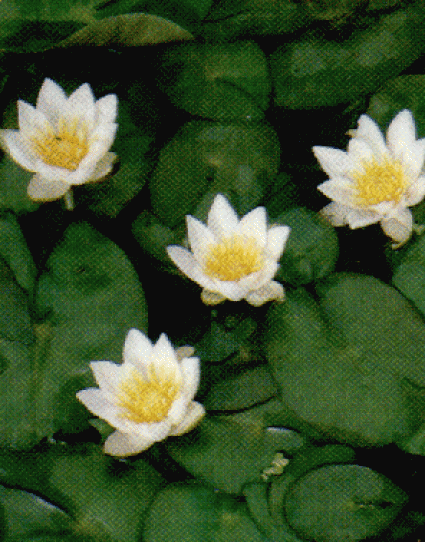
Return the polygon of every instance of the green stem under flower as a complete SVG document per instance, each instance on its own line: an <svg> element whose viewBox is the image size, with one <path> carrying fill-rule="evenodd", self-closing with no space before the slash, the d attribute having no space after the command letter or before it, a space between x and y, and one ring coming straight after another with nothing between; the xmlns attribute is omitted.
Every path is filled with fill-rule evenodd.
<svg viewBox="0 0 425 542"><path fill-rule="evenodd" d="M71 211L75 208L74 201L72 192L72 188L71 188L65 193L64 197L65 205L66 209Z"/></svg>

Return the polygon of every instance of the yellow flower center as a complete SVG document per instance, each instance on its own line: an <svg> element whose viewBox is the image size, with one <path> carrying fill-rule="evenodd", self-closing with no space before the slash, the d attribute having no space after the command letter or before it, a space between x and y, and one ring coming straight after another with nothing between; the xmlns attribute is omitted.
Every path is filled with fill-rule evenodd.
<svg viewBox="0 0 425 542"><path fill-rule="evenodd" d="M387 157L379 163L375 158L363 164L363 171L356 171L351 174L352 178L356 181L356 188L358 204L363 206L374 205L387 201L399 202L408 185L408 180L406 176L404 168L400 161L391 159Z"/></svg>
<svg viewBox="0 0 425 542"><path fill-rule="evenodd" d="M72 171L76 170L82 159L87 155L89 148L87 141L87 130L79 124L78 119L71 123L67 123L64 119L60 119L58 129L56 133L51 130L47 132L41 132L38 137L33 138L33 148L42 161L49 165L64 168Z"/></svg>
<svg viewBox="0 0 425 542"><path fill-rule="evenodd" d="M141 372L134 368L127 379L121 383L119 398L117 406L121 407L124 411L120 413L120 416L136 423L154 423L162 421L167 415L180 389L179 382L158 376L151 364L148 371L148 380L145 380Z"/></svg>
<svg viewBox="0 0 425 542"><path fill-rule="evenodd" d="M209 277L224 281L236 281L243 277L260 270L264 264L264 257L255 239L247 238L237 235L233 235L212 246L205 258L204 263L204 273Z"/></svg>

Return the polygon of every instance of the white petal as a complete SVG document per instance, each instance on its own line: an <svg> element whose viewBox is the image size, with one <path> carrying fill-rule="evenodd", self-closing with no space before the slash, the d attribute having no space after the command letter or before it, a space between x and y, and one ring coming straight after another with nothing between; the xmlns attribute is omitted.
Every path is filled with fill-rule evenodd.
<svg viewBox="0 0 425 542"><path fill-rule="evenodd" d="M404 150L416 142L416 130L413 116L409 110L405 109L397 114L391 122L387 131L387 144L396 159L404 154Z"/></svg>
<svg viewBox="0 0 425 542"><path fill-rule="evenodd" d="M32 177L27 189L28 196L33 200L38 201L50 201L58 199L66 194L70 188L68 184L60 181L50 181L43 179L38 173Z"/></svg>
<svg viewBox="0 0 425 542"><path fill-rule="evenodd" d="M327 173L330 178L337 176L343 176L352 169L352 163L349 154L342 150L330 147L318 146L313 146L313 152L316 158L319 162L323 170Z"/></svg>
<svg viewBox="0 0 425 542"><path fill-rule="evenodd" d="M406 168L406 172L410 178L415 179L420 175L422 168L424 164L425 154L425 145L418 141L414 142L407 148L405 148L403 154L401 158L404 166Z"/></svg>
<svg viewBox="0 0 425 542"><path fill-rule="evenodd" d="M181 423L172 429L169 436L176 436L181 435L188 432L194 428L201 420L205 415L205 411L204 407L199 403L194 401L190 403L190 404L185 417Z"/></svg>
<svg viewBox="0 0 425 542"><path fill-rule="evenodd" d="M331 202L320 210L319 214L329 221L332 226L338 227L343 226L347 224L346 216L350 209L349 207L336 202Z"/></svg>
<svg viewBox="0 0 425 542"><path fill-rule="evenodd" d="M422 201L425 196L425 176L420 176L407 190L405 196L406 203L408 207L416 205Z"/></svg>
<svg viewBox="0 0 425 542"><path fill-rule="evenodd" d="M112 171L113 165L117 158L117 155L113 152L107 152L96 165L94 170L90 177L90 182L92 182L103 179L106 175Z"/></svg>
<svg viewBox="0 0 425 542"><path fill-rule="evenodd" d="M117 115L118 100L116 94L109 94L99 99L96 103L97 116L96 120L98 124L109 123L114 123L116 119Z"/></svg>
<svg viewBox="0 0 425 542"><path fill-rule="evenodd" d="M200 221L187 214L186 218L189 244L195 258L199 263L203 262L205 255L210 249L211 245L215 243L216 241L212 232Z"/></svg>
<svg viewBox="0 0 425 542"><path fill-rule="evenodd" d="M129 363L141 371L146 377L147 375L146 368L150 365L151 361L150 357L153 351L153 347L151 342L147 336L139 330L132 328L127 334L125 341L123 353L124 364Z"/></svg>
<svg viewBox="0 0 425 542"><path fill-rule="evenodd" d="M354 207L355 205L355 190L352 182L344 178L334 178L323 183L317 186L317 189L329 198L343 205Z"/></svg>
<svg viewBox="0 0 425 542"><path fill-rule="evenodd" d="M274 277L276 273L279 268L279 264L274 260L267 260L264 265L262 269L257 273L252 274L253 276L258 275L247 284L250 290L255 290L261 287L270 282L270 280ZM241 279L239 282L243 284L244 279Z"/></svg>
<svg viewBox="0 0 425 542"><path fill-rule="evenodd" d="M226 298L232 301L239 301L245 297L250 290L250 285L243 284L241 288L240 281L216 281L216 287L219 293L223 295ZM257 278L258 273L257 273L255 278Z"/></svg>
<svg viewBox="0 0 425 542"><path fill-rule="evenodd" d="M207 225L209 230L213 233L214 237L218 240L233 234L239 223L239 218L235 211L226 198L222 194L218 194L215 198L208 215Z"/></svg>
<svg viewBox="0 0 425 542"><path fill-rule="evenodd" d="M4 130L2 133L2 137L13 160L26 170L33 172L35 171L36 163L35 155L34 155L28 142L25 138L24 139L18 130Z"/></svg>
<svg viewBox="0 0 425 542"><path fill-rule="evenodd" d="M350 177L350 173L354 170L355 171L362 169L363 163L369 161L374 158L374 154L372 149L366 140L358 138L354 138L350 140L348 147L349 152L352 163L352 168L348 174Z"/></svg>
<svg viewBox="0 0 425 542"><path fill-rule="evenodd" d="M45 182L49 181L52 182L61 181L67 183L69 188L72 184L71 180L72 176L72 172L64 168L49 165L45 163L42 160L38 159L36 161L35 168L36 170L44 180Z"/></svg>
<svg viewBox="0 0 425 542"><path fill-rule="evenodd" d="M184 385L184 392L189 399L192 400L196 394L199 386L200 380L200 362L199 358L195 357L191 357L189 358L184 358L180 363L180 369L182 374Z"/></svg>
<svg viewBox="0 0 425 542"><path fill-rule="evenodd" d="M99 125L92 131L88 140L88 143L90 150L89 152L93 152L99 153L98 149L106 149L105 152L109 149L113 142L115 138L117 129L118 129L118 124L114 123L108 123Z"/></svg>
<svg viewBox="0 0 425 542"><path fill-rule="evenodd" d="M148 437L130 435L115 431L107 439L104 445L104 453L118 457L124 457L137 454L149 448L155 441Z"/></svg>
<svg viewBox="0 0 425 542"><path fill-rule="evenodd" d="M226 297L219 293L215 292L205 289L203 289L201 293L201 299L204 304L213 306L221 303L226 300Z"/></svg>
<svg viewBox="0 0 425 542"><path fill-rule="evenodd" d="M256 241L258 246L262 249L266 246L267 238L267 210L263 207L257 207L245 215L240 221L238 226L235 231L237 233L244 236L248 239L252 238Z"/></svg>
<svg viewBox="0 0 425 542"><path fill-rule="evenodd" d="M348 209L346 216L346 220L351 229L355 229L363 227L379 222L382 216L370 210L352 209Z"/></svg>
<svg viewBox="0 0 425 542"><path fill-rule="evenodd" d="M71 94L67 101L64 111L65 112L64 117L69 121L75 121L75 119L81 119L85 124L89 130L92 130L95 124L96 108L95 103L95 99L90 86L88 83L85 83Z"/></svg>
<svg viewBox="0 0 425 542"><path fill-rule="evenodd" d="M36 104L36 108L43 113L55 130L58 128L58 121L66 107L67 97L63 89L56 83L47 77L41 87Z"/></svg>
<svg viewBox="0 0 425 542"><path fill-rule="evenodd" d="M275 281L271 281L266 285L256 290L249 293L246 297L246 301L250 304L257 307L260 306L269 301L275 300L278 301L283 301L285 297L285 291L283 287L279 282Z"/></svg>
<svg viewBox="0 0 425 542"><path fill-rule="evenodd" d="M53 132L52 127L43 113L37 110L31 105L18 99L18 111L19 127L22 137L30 140L35 137L40 137L40 134L48 134Z"/></svg>
<svg viewBox="0 0 425 542"><path fill-rule="evenodd" d="M184 418L187 410L188 405L191 400L182 392L177 399L173 403L167 415L167 419L170 421L171 426L179 424Z"/></svg>
<svg viewBox="0 0 425 542"><path fill-rule="evenodd" d="M165 333L162 333L153 348L151 355L151 359L154 366L156 374L163 380L171 380L181 384L182 382L180 367L176 357L174 349L171 343Z"/></svg>
<svg viewBox="0 0 425 542"><path fill-rule="evenodd" d="M76 393L78 400L82 402L89 411L96 416L106 421L115 428L120 422L118 415L119 412L116 406L108 400L100 389L96 388L87 388Z"/></svg>
<svg viewBox="0 0 425 542"><path fill-rule="evenodd" d="M380 157L382 155L387 153L387 149L384 138L379 127L377 123L368 116L362 114L358 121L358 128L355 137L364 139L368 144L371 148L373 152L376 157Z"/></svg>
<svg viewBox="0 0 425 542"><path fill-rule="evenodd" d="M119 365L109 361L91 361L90 365L96 381L102 391L105 392L105 396L111 401L115 397L123 379L123 365Z"/></svg>
<svg viewBox="0 0 425 542"><path fill-rule="evenodd" d="M392 239L397 243L392 247L395 248L408 241L412 234L413 222L412 214L409 209L404 208L399 210L397 214L389 218L385 218L381 220L381 226L386 235Z"/></svg>
<svg viewBox="0 0 425 542"><path fill-rule="evenodd" d="M333 201L327 205L320 210L319 213L321 215L329 221L331 225L336 227L343 226L347 225L347 219L346 221L347 214L350 208L335 201Z"/></svg>
<svg viewBox="0 0 425 542"><path fill-rule="evenodd" d="M201 286L210 290L215 291L215 282L204 274L199 264L195 259L191 252L179 246L171 245L167 247L167 253L171 259L180 270L192 280Z"/></svg>
<svg viewBox="0 0 425 542"><path fill-rule="evenodd" d="M266 252L268 256L276 261L280 259L284 251L291 229L289 226L273 226L268 229L267 235L267 239Z"/></svg>

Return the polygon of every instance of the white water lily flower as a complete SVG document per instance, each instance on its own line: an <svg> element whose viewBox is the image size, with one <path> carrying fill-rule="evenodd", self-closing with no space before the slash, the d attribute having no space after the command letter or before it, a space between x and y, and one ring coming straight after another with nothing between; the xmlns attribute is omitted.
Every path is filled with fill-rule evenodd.
<svg viewBox="0 0 425 542"><path fill-rule="evenodd" d="M1 130L2 140L13 159L23 168L34 173L27 190L29 197L34 200L55 200L68 193L72 185L80 185L90 181L99 180L111 171L115 156L113 152L108 152L114 140L117 127L115 122L117 114L117 97L112 93L96 101L89 84L83 84L68 97L60 86L46 77L40 90L35 107L23 101L18 100L18 110L19 130Z"/></svg>
<svg viewBox="0 0 425 542"><path fill-rule="evenodd" d="M190 215L186 216L189 242L191 251L178 246L167 246L168 255L184 274L203 287L201 296L204 303L213 305L228 299L234 301L245 299L252 305L259 306L270 300L284 300L284 287L273 279L279 267L278 261L282 254L291 229L287 226L277 226L267 227L267 215L265 207L257 207L240 220L232 207L223 195L217 194L208 215L207 226Z"/></svg>
<svg viewBox="0 0 425 542"><path fill-rule="evenodd" d="M105 420L117 430L107 438L104 447L105 453L116 456L127 456L139 453L158 441L190 431L201 419L205 414L203 406L193 400L198 388L200 377L199 357L183 357L193 353L193 349L182 348L182 360L179 357L179 349L175 351L166 335L162 333L155 345L141 332L132 328L128 333L125 341L123 357L124 362L120 365L107 361L90 362L90 365L99 388L91 388L79 391L76 396L93 414Z"/></svg>
<svg viewBox="0 0 425 542"><path fill-rule="evenodd" d="M412 234L413 220L411 212L408 207L418 204L425 196L425 176L421 175L425 154L425 139L417 140L413 116L409 110L402 110L391 122L385 140L377 124L368 115L362 115L358 122L358 129L350 131L351 139L348 146L348 152L333 148L317 146L312 148L314 153L324 171L329 175L330 179L318 186L319 190L333 201L321 211L335 227L347 224L353 229L379 222L385 234L394 240L393 249L406 242Z"/></svg>

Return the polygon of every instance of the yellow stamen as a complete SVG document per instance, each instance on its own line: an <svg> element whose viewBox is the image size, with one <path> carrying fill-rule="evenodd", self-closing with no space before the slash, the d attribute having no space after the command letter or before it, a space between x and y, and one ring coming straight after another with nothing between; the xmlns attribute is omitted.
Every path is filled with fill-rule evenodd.
<svg viewBox="0 0 425 542"><path fill-rule="evenodd" d="M403 166L400 161L387 158L379 162L374 158L363 163L363 171L356 171L351 173L351 177L356 181L357 203L362 206L375 205L387 201L399 202L408 185L408 180Z"/></svg>
<svg viewBox="0 0 425 542"><path fill-rule="evenodd" d="M239 235L233 235L212 246L204 262L204 271L207 276L224 281L235 281L250 274L260 270L264 264L264 258L262 252L259 248L257 242L253 238L248 239Z"/></svg>
<svg viewBox="0 0 425 542"><path fill-rule="evenodd" d="M34 151L46 164L53 166L61 167L72 171L76 170L82 160L87 154L89 150L87 139L87 130L79 124L78 118L71 123L67 123L64 119L60 119L58 129L56 133L52 130L45 132L41 132L32 140Z"/></svg>
<svg viewBox="0 0 425 542"><path fill-rule="evenodd" d="M134 368L127 379L121 383L119 399L116 405L123 409L119 416L137 423L154 423L162 421L167 415L180 389L180 383L170 379L167 375L164 379L157 375L152 365L148 369L148 379L146 380L140 372Z"/></svg>

